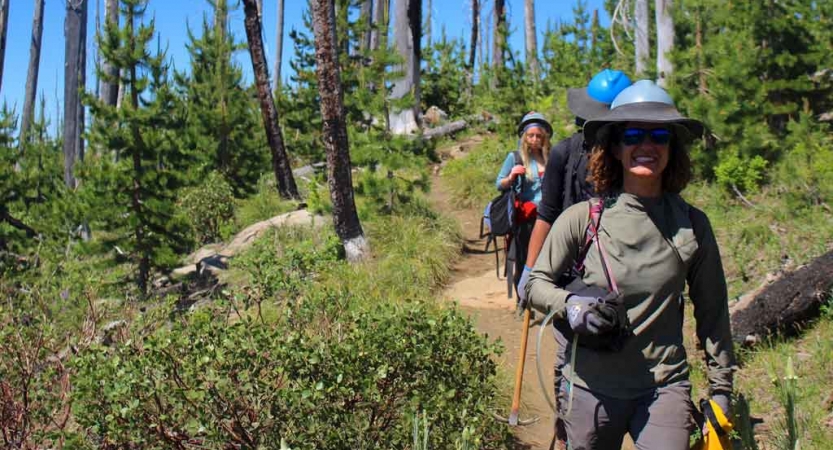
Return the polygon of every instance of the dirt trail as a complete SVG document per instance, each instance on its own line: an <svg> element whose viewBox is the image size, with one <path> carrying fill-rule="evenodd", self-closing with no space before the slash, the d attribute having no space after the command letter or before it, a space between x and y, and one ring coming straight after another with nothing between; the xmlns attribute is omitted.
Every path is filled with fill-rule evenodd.
<svg viewBox="0 0 833 450"><path fill-rule="evenodd" d="M508 417L511 407L511 397L514 386L514 377L519 357L522 326L521 318L515 312L515 299L508 299L506 279L496 277L494 253L484 253L485 239L479 238L479 228L482 211L480 207L468 209L458 209L451 205L448 192L439 176L433 176L431 199L437 209L457 219L461 225L464 236L464 255L455 266L449 285L441 295L445 299L458 302L463 310L471 314L479 330L493 340L500 339L505 350L498 360L502 372L509 375L503 382L502 391L507 393L507 399L502 411L496 412ZM518 448L539 449L548 448L552 435L554 416L539 386L535 356L537 335L540 327L534 324L530 328L523 382L520 413L521 419L537 416L541 419L535 424L516 428L516 435L522 443ZM545 376L545 385L552 389L553 356L555 351L555 344L551 334L546 334L541 347L542 371ZM475 137L454 146L453 157L481 140ZM501 250L500 260L503 264L503 255Z"/></svg>

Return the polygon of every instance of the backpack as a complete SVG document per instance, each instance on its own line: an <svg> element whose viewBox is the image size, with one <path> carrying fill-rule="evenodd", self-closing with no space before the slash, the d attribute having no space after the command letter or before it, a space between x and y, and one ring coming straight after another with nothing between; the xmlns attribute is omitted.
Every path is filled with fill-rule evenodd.
<svg viewBox="0 0 833 450"><path fill-rule="evenodd" d="M492 199L485 207L480 226L480 238L488 237L484 251L489 253L489 248L493 242L496 265L496 274L500 279L498 247L498 237L505 237L504 253L508 250L518 225L515 208L516 192L513 186ZM517 164L523 164L520 152L512 151L513 157ZM508 264L504 269L504 277L509 273ZM523 180L521 180L521 186L523 186Z"/></svg>
<svg viewBox="0 0 833 450"><path fill-rule="evenodd" d="M587 173L587 150L584 141L583 134L577 133L570 138L569 149L563 172L564 176L564 180L562 202L562 210L566 210L571 205L590 199L594 194L592 185L586 181Z"/></svg>

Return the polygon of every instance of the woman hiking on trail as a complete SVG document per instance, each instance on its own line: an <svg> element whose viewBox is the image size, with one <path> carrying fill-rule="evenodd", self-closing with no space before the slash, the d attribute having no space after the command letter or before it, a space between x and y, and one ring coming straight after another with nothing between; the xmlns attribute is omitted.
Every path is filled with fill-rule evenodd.
<svg viewBox="0 0 833 450"><path fill-rule="evenodd" d="M707 216L678 196L690 179L690 161L684 146L704 131L701 122L680 116L670 96L651 81L643 80L623 90L612 103L610 112L584 124L585 139L592 149L588 171L599 198L573 205L557 218L531 273L526 295L534 308L556 314L556 327L570 339L559 395L559 407L571 449L619 449L626 432L630 434L638 449L689 449L689 435L695 426L687 357L683 343L683 292L686 286L694 308L697 335L705 352L711 400L728 415L735 363L729 323L727 289L717 244ZM573 280L558 279L572 266L576 275Z"/></svg>
<svg viewBox="0 0 833 450"><path fill-rule="evenodd" d="M526 259L526 254L530 236L537 214L537 206L540 201L552 130L551 125L541 113L529 112L521 120L517 129L519 140L518 151L511 151L505 159L495 183L498 190L516 189L516 209L518 229L510 250L510 260L521 265ZM517 286L521 271L513 270L513 285Z"/></svg>

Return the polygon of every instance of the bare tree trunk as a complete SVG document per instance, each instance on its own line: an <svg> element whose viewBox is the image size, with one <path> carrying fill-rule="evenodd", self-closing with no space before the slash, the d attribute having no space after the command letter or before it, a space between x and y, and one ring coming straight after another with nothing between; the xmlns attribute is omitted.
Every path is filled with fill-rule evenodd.
<svg viewBox="0 0 833 450"><path fill-rule="evenodd" d="M533 79L537 83L539 75L539 67L537 57L537 38L535 20L535 5L534 0L525 0L525 29L526 51L526 60Z"/></svg>
<svg viewBox="0 0 833 450"><path fill-rule="evenodd" d="M273 74L274 82L274 90L278 90L282 82L281 77L282 54L284 27L284 20L285 0L277 0L276 38L275 61Z"/></svg>
<svg viewBox="0 0 833 450"><path fill-rule="evenodd" d="M662 87L667 87L667 81L673 73L673 67L670 58L670 53L673 49L674 45L674 25L671 10L673 6L672 0L656 0L655 4L657 33L657 84Z"/></svg>
<svg viewBox="0 0 833 450"><path fill-rule="evenodd" d="M373 0L362 0L360 15L360 19L365 26L360 45L360 49L364 52L370 51L371 45L371 32L373 24Z"/></svg>
<svg viewBox="0 0 833 450"><path fill-rule="evenodd" d="M497 68L502 67L504 63L503 54L505 47L505 33L506 21L505 0L495 0L494 9L494 25L493 48L492 67Z"/></svg>
<svg viewBox="0 0 833 450"><path fill-rule="evenodd" d="M87 0L67 0L66 4L65 31L64 119L63 136L64 170L64 179L67 186L71 189L76 188L76 180L74 176L74 165L77 160L83 160L84 153L82 131L84 124L84 114L83 106L80 101L80 90L85 89L85 67Z"/></svg>
<svg viewBox="0 0 833 450"><path fill-rule="evenodd" d="M282 134L278 120L278 116L269 82L268 72L263 45L261 23L258 17L258 11L255 0L243 0L245 17L245 27L253 69L265 129L272 156L273 169L278 185L279 192L282 197L288 199L300 199L285 149Z"/></svg>
<svg viewBox="0 0 833 450"><path fill-rule="evenodd" d="M2 86L3 70L4 66L5 54L7 39L9 4L10 0L0 0L0 89Z"/></svg>
<svg viewBox="0 0 833 450"><path fill-rule="evenodd" d="M478 35L480 22L480 8L478 0L471 0L472 16L472 25L470 43L470 49L468 67L469 65L469 71L473 74L476 60L477 47L480 41L480 36Z"/></svg>
<svg viewBox="0 0 833 450"><path fill-rule="evenodd" d="M370 41L370 50L378 50L380 43L380 34L387 31L387 17L389 6L389 0L374 0L373 5L373 17L372 21L373 25L371 30Z"/></svg>
<svg viewBox="0 0 833 450"><path fill-rule="evenodd" d="M414 103L411 107L391 112L391 132L395 134L408 134L418 130L419 105L420 101L419 81L421 53L420 48L422 22L421 17L421 4L419 0L398 0L395 4L395 27L394 34L397 50L404 60L403 77L395 81L390 95L391 99L400 99L410 93L414 95Z"/></svg>
<svg viewBox="0 0 833 450"><path fill-rule="evenodd" d="M427 16L425 22L425 35L427 46L430 48L432 44L432 0L426 0L426 6Z"/></svg>
<svg viewBox="0 0 833 450"><path fill-rule="evenodd" d="M20 135L20 143L22 147L24 141L28 140L28 130L34 115L34 110L38 81L41 46L43 31L43 20L44 0L35 0L30 51L30 56L28 69L23 112Z"/></svg>
<svg viewBox="0 0 833 450"><path fill-rule="evenodd" d="M323 121L323 139L327 157L328 182L333 210L334 227L345 248L347 259L351 261L361 260L367 255L369 249L356 210L353 193L350 156L343 98L343 91L339 70L335 29L335 12L331 0L313 0L311 4L316 60L316 70L320 99L320 109Z"/></svg>
<svg viewBox="0 0 833 450"><path fill-rule="evenodd" d="M101 70L102 74L100 82L100 100L110 106L116 106L118 102L119 78L119 74L118 69L105 58L103 58ZM117 29L119 25L119 15L118 0L105 0L105 33L108 28L113 28Z"/></svg>
<svg viewBox="0 0 833 450"><path fill-rule="evenodd" d="M634 35L635 43L635 70L637 78L645 75L647 65L650 59L650 52L649 31L650 25L648 0L636 0L635 5Z"/></svg>

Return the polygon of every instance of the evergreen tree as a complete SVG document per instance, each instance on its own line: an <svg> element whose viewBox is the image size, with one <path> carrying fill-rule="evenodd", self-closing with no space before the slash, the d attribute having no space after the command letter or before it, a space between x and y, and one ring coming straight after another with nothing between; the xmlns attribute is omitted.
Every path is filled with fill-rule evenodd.
<svg viewBox="0 0 833 450"><path fill-rule="evenodd" d="M125 87L125 102L117 109L89 95L86 99L95 117L90 139L98 148L110 148L117 158L99 157L88 165L83 190L90 208L90 217L108 231L101 240L127 254L137 265L136 283L142 296L147 294L149 279L154 268L166 268L177 262L176 254L187 250L189 243L186 221L175 212L179 189L187 184L193 156L185 152L179 136L185 125L182 106L171 85L164 53L158 50L156 56L149 56L148 45L154 34L154 22L142 22L148 0L120 0L125 25L121 30L108 23L105 38L99 44L102 52L124 75L121 82ZM134 21L140 22L134 31Z"/></svg>
<svg viewBox="0 0 833 450"><path fill-rule="evenodd" d="M232 61L233 54L243 48L228 30L228 8L226 0L210 2L214 10L214 20L210 22L203 16L201 37L197 37L188 29L189 41L186 45L191 59L191 70L187 73L177 73L175 77L178 86L183 95L187 114L184 133L184 145L199 158L195 163L202 178L213 170L219 171L233 188L235 196L241 197L254 192L259 177L270 168L269 155L263 134L251 132L261 127L260 114L253 89L244 87L242 67Z"/></svg>
<svg viewBox="0 0 833 450"><path fill-rule="evenodd" d="M464 95L464 90L460 88L460 81L466 79L466 57L464 44L461 39L449 40L443 26L440 39L424 52L426 63L421 76L422 90L421 100L423 112L431 106L435 106L445 111L451 116L459 116L467 112Z"/></svg>

